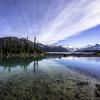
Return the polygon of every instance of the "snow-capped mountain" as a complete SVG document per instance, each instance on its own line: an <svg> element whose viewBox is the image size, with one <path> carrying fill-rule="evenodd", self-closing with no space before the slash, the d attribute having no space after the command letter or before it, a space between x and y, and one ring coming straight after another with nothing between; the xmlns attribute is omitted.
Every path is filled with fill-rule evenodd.
<svg viewBox="0 0 100 100"><path fill-rule="evenodd" d="M98 44L97 44L93 46L89 45L85 47L79 49L79 50L84 51L95 51L100 50L100 45Z"/></svg>
<svg viewBox="0 0 100 100"><path fill-rule="evenodd" d="M77 48L73 46L67 45L65 46L61 46L63 47L67 49L67 50L71 52L71 51L75 51L79 48Z"/></svg>

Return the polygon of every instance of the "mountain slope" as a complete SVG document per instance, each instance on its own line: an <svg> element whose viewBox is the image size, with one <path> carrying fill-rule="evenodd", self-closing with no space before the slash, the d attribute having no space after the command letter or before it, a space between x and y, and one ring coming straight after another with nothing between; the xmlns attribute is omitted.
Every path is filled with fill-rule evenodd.
<svg viewBox="0 0 100 100"><path fill-rule="evenodd" d="M3 37L5 38L0 38L0 48L3 47L1 48L11 49L12 48L17 51L20 52L19 50L22 48L27 49L27 48L31 50L34 49L34 43L31 41L24 38L10 37ZM42 43L37 43L36 45L35 43L35 48L37 48L44 51L49 52L66 52L69 51L65 48L61 46L46 45L40 44Z"/></svg>
<svg viewBox="0 0 100 100"><path fill-rule="evenodd" d="M100 45L99 44L95 44L97 45L85 47L80 49L80 51L99 51L100 49Z"/></svg>

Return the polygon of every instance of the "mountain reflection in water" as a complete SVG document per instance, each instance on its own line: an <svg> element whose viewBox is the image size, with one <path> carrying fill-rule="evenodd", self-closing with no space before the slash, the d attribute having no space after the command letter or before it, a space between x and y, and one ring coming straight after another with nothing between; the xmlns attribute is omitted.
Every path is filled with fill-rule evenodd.
<svg viewBox="0 0 100 100"><path fill-rule="evenodd" d="M4 58L0 59L0 74L4 75L6 73L16 73L30 71L36 72L38 69L41 70L48 72L49 71L53 72L53 70L57 71L58 69L62 70L60 69L65 69L65 70L67 69L79 71L82 73L88 74L93 76L94 78L94 76L98 78L100 78L100 57L69 57L53 56L48 56L50 57L35 58L31 57L19 58Z"/></svg>

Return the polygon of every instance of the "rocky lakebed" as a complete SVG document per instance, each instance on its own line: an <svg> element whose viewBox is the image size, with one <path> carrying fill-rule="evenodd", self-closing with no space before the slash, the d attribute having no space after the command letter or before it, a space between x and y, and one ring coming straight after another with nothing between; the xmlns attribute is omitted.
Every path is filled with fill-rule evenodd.
<svg viewBox="0 0 100 100"><path fill-rule="evenodd" d="M27 71L19 74L15 74L13 75L0 78L0 100L100 100L100 81L97 79L96 79L93 77L85 75L82 73L75 71L74 71L67 69L59 69L57 70L49 71L37 70L36 72L32 71Z"/></svg>

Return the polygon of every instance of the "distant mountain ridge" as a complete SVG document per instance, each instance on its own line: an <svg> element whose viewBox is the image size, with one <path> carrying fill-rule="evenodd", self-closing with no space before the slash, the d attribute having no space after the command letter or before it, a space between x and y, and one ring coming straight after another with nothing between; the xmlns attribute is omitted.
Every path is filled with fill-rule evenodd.
<svg viewBox="0 0 100 100"><path fill-rule="evenodd" d="M83 51L100 51L100 45L98 44L97 44L93 46L90 45L86 47L84 47L78 50Z"/></svg>
<svg viewBox="0 0 100 100"><path fill-rule="evenodd" d="M34 48L34 42L31 41L24 38L17 38L17 37L4 37L4 38L0 38L0 49L1 47L5 47L5 46L12 46L13 43L13 46L16 46L14 47L16 50L17 48L21 48L22 46L27 46L28 45L29 48ZM44 51L47 51L47 52L67 52L68 50L68 49L61 46L53 46L53 45L44 45L40 43L37 43L35 45L35 47L40 49ZM16 47L18 47L16 48Z"/></svg>
<svg viewBox="0 0 100 100"><path fill-rule="evenodd" d="M40 49L41 50L48 52L63 52L78 51L98 51L99 50L100 52L100 45L98 44L97 44L93 46L89 45L85 47L81 48L75 48L68 45L69 46L62 46L53 44L49 45L45 45L40 43L36 43L35 47ZM26 45L26 48L28 44L28 48L32 49L33 47L34 49L34 42L31 41L24 38L10 37L2 37L4 38L0 38L0 48L3 47L7 46L7 47L11 46L9 47L14 46L14 49L17 49L22 47L23 45L25 47Z"/></svg>

